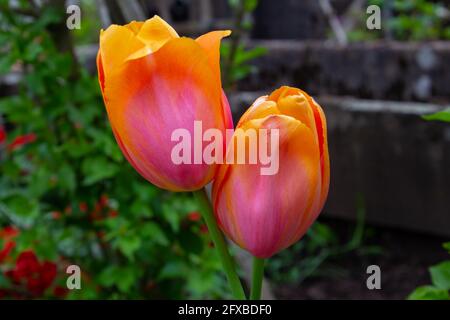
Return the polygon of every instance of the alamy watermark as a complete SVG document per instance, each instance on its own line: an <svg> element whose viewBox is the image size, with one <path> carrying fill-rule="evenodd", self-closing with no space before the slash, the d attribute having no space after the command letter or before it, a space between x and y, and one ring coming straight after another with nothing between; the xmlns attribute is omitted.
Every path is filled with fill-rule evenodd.
<svg viewBox="0 0 450 320"><path fill-rule="evenodd" d="M366 273L371 275L366 279L366 285L369 290L372 290L377 289L377 290L381 289L381 270L379 266L377 265L371 265L367 267L366 272Z"/></svg>
<svg viewBox="0 0 450 320"><path fill-rule="evenodd" d="M77 265L71 265L67 267L66 272L67 274L71 274L69 275L66 281L66 285L69 290L80 290L81 288L81 270L79 266Z"/></svg>
<svg viewBox="0 0 450 320"><path fill-rule="evenodd" d="M68 16L66 20L66 25L69 30L80 29L81 29L81 10L79 6L77 5L69 5L66 9L66 14L67 12Z"/></svg>
<svg viewBox="0 0 450 320"><path fill-rule="evenodd" d="M226 129L225 136L225 141L221 130L214 128L210 128L203 132L202 121L194 121L193 138L189 130L183 128L179 128L173 131L171 137L171 142L178 142L172 147L171 158L172 162L177 165L184 164L235 164L261 164L260 175L273 175L277 173L279 168L279 129L258 129L250 128L246 130L239 128L235 130L231 129ZM228 147L225 157L224 155L224 141ZM203 149L204 142L208 143Z"/></svg>
<svg viewBox="0 0 450 320"><path fill-rule="evenodd" d="M380 30L381 28L381 8L377 5L370 5L369 7L368 5L366 12L369 16L367 17L366 24L367 29L372 30Z"/></svg>

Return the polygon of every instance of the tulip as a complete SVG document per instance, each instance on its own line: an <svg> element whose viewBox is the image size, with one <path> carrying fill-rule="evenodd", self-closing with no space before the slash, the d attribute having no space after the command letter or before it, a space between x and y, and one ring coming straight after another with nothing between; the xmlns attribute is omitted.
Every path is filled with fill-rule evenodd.
<svg viewBox="0 0 450 320"><path fill-rule="evenodd" d="M97 57L97 64L100 87L114 136L124 155L133 167L146 179L158 187L174 191L187 191L198 190L212 180L218 168L218 164L197 163L187 164L175 164L170 157L174 144L171 139L175 129L187 129L191 134L194 130L194 121L201 121L203 130L211 128L219 129L223 133L233 126L229 105L221 86L219 61L220 40L229 35L231 31L214 31L203 35L196 39L180 37L172 27L156 15L145 22L132 22L124 26L113 25L100 33L100 46ZM224 141L223 150L227 147ZM206 147L204 142L200 147Z"/></svg>
<svg viewBox="0 0 450 320"><path fill-rule="evenodd" d="M279 164L278 173L271 175L261 175L261 164L241 164L232 162L222 165L214 181L212 197L215 215L219 225L225 234L241 247L249 251L257 258L267 258L298 241L305 233L317 217L324 205L329 187L329 158L328 154L326 120L322 109L312 98L300 89L285 86L276 90L269 95L258 98L241 118L232 139L236 139L237 130L279 129Z"/></svg>
<svg viewBox="0 0 450 320"><path fill-rule="evenodd" d="M34 133L30 133L30 134L21 135L16 137L7 147L9 151L13 151L25 145L33 142L36 140L36 136Z"/></svg>

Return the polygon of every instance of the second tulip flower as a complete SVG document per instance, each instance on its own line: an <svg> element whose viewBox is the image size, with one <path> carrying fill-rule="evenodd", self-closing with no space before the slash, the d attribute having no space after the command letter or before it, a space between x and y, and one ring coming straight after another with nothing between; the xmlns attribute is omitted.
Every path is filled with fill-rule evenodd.
<svg viewBox="0 0 450 320"><path fill-rule="evenodd" d="M290 87L282 87L268 96L263 96L256 100L239 121L237 129L247 129L279 129L279 166L278 173L271 175L261 175L261 164L226 164L221 166L213 186L213 204L216 217L221 228L233 241L259 258L267 258L297 241L302 237L320 213L327 197L329 182L329 163L326 121L322 109L311 97L301 90Z"/></svg>

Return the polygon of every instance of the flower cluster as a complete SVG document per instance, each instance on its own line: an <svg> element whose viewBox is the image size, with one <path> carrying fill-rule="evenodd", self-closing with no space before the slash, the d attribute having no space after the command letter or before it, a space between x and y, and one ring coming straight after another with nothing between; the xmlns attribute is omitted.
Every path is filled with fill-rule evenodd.
<svg viewBox="0 0 450 320"><path fill-rule="evenodd" d="M312 97L300 89L284 86L266 96L260 97L241 118L228 144L228 139L221 139L220 146L214 149L215 155L233 159L233 146L242 138L251 140L251 133L275 130L279 143L274 147L257 135L258 145L278 156L277 169L274 175L261 175L262 164L221 161L212 163L205 161L202 155L211 146L204 141L185 144L180 153L194 154L194 164L173 162L173 142L179 129L194 137L198 130L196 124L200 123L203 130L224 135L233 127L230 108L222 89L220 70L220 43L222 38L229 35L230 31L213 31L194 39L179 37L175 30L161 18L156 16L144 22L133 22L124 26L113 25L100 33L100 45L97 57L99 83L114 136L124 155L133 167L146 179L157 186L172 191L197 191L213 180L212 200L217 223L225 234L236 243L257 257L266 258L291 245L303 236L322 210L328 193L329 179L329 164L326 121L323 110ZM245 146L245 155L252 156L255 152L248 142ZM215 136L211 133L208 140L214 140Z"/></svg>
<svg viewBox="0 0 450 320"><path fill-rule="evenodd" d="M15 264L11 253L17 244L13 239L19 235L19 230L9 226L0 230L0 240L4 241L4 245L0 252L0 264L4 266L12 263L13 267L4 271L4 276L11 282L12 286L7 289L0 288L0 298L6 297L21 298L37 298L42 297L47 290L53 287L52 295L56 297L64 297L68 291L60 286L54 286L57 275L57 264L48 260L40 261L33 250L26 250L21 252L16 259Z"/></svg>

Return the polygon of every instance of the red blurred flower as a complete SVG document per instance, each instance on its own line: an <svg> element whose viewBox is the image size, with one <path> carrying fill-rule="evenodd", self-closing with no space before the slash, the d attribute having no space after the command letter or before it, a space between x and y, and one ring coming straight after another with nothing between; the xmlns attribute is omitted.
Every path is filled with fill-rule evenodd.
<svg viewBox="0 0 450 320"><path fill-rule="evenodd" d="M8 291L4 289L0 289L0 299L1 299L5 298L8 294Z"/></svg>
<svg viewBox="0 0 450 320"><path fill-rule="evenodd" d="M199 221L201 218L201 216L199 212L195 211L190 213L187 216L188 220L195 222L195 221Z"/></svg>
<svg viewBox="0 0 450 320"><path fill-rule="evenodd" d="M4 240L5 242L4 246L0 251L0 263L2 263L8 256L12 250L15 246L15 242L11 239L18 235L19 231L15 228L11 226L8 226L0 230L0 239Z"/></svg>
<svg viewBox="0 0 450 320"><path fill-rule="evenodd" d="M2 229L0 229L0 239L7 240L16 236L19 234L19 230L12 226L7 226Z"/></svg>
<svg viewBox="0 0 450 320"><path fill-rule="evenodd" d="M115 210L111 210L108 212L108 216L112 218L116 217L118 216L118 212Z"/></svg>
<svg viewBox="0 0 450 320"><path fill-rule="evenodd" d="M0 144L3 144L6 140L6 131L3 126L0 126Z"/></svg>
<svg viewBox="0 0 450 320"><path fill-rule="evenodd" d="M34 252L30 250L28 250L21 253L17 259L16 264L14 269L6 272L5 274L15 283L19 285L25 284L29 293L35 296L39 296L43 294L45 290L50 287L56 277L57 272L57 268L55 263L49 261L39 262Z"/></svg>
<svg viewBox="0 0 450 320"><path fill-rule="evenodd" d="M17 279L19 282L21 278L26 277L34 273L39 272L40 268L40 266L37 258L34 252L30 250L21 253L17 259L15 269L13 270L14 274L14 279Z"/></svg>
<svg viewBox="0 0 450 320"><path fill-rule="evenodd" d="M51 212L52 217L54 220L58 220L60 219L62 215L60 211L55 211Z"/></svg>
<svg viewBox="0 0 450 320"><path fill-rule="evenodd" d="M13 151L21 147L22 146L35 141L36 140L36 136L34 133L30 133L30 134L21 135L16 137L11 144L8 145L8 149L9 151Z"/></svg>
<svg viewBox="0 0 450 320"><path fill-rule="evenodd" d="M48 261L44 261L40 266L40 272L39 270L40 276L40 285L46 288L50 287L57 274L57 267L55 263Z"/></svg>
<svg viewBox="0 0 450 320"><path fill-rule="evenodd" d="M101 231L97 231L97 233L96 233L99 239L102 240L104 239L105 233L104 231L100 230Z"/></svg>
<svg viewBox="0 0 450 320"><path fill-rule="evenodd" d="M72 212L72 208L69 204L65 209L64 211L66 215L71 215Z"/></svg>
<svg viewBox="0 0 450 320"><path fill-rule="evenodd" d="M88 207L86 202L82 202L80 203L79 204L79 208L80 212L85 213L87 212L88 208Z"/></svg>
<svg viewBox="0 0 450 320"><path fill-rule="evenodd" d="M200 227L200 231L203 235L204 234L208 233L208 228L206 224L202 224Z"/></svg>
<svg viewBox="0 0 450 320"><path fill-rule="evenodd" d="M107 195L105 194L101 195L101 196L99 200L99 204L101 208L106 207L108 203L109 199Z"/></svg>
<svg viewBox="0 0 450 320"><path fill-rule="evenodd" d="M58 298L65 298L68 293L68 289L61 286L56 286L53 290L53 295Z"/></svg>
<svg viewBox="0 0 450 320"><path fill-rule="evenodd" d="M15 246L15 242L11 241L7 241L9 242L6 242L2 250L0 250L0 263L2 263L10 253Z"/></svg>

